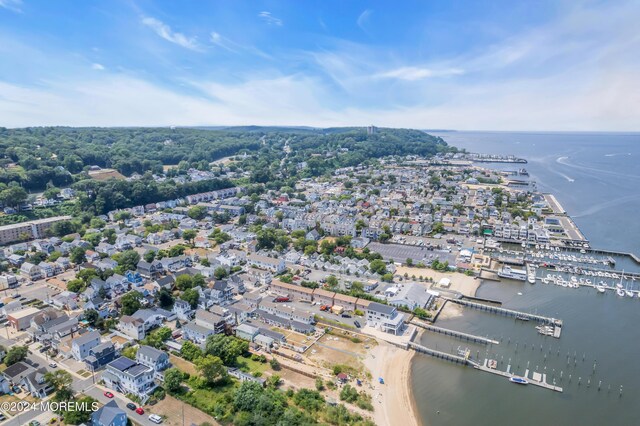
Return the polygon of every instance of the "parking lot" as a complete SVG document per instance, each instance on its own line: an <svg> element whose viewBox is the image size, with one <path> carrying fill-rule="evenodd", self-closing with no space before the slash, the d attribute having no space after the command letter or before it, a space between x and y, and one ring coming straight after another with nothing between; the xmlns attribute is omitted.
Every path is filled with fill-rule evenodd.
<svg viewBox="0 0 640 426"><path fill-rule="evenodd" d="M385 244L376 242L372 242L367 246L370 250L381 254L385 260L391 260L400 263L405 263L408 258L412 259L414 263L423 262L428 265L434 260L438 260L442 262L447 261L453 265L457 256L458 246L451 245L451 252L446 251L430 250L426 247L400 244Z"/></svg>

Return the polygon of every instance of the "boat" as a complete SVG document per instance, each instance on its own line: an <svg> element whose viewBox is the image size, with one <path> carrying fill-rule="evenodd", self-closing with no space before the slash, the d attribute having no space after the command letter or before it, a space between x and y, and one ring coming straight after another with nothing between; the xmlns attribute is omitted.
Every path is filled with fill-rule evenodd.
<svg viewBox="0 0 640 426"><path fill-rule="evenodd" d="M604 286L600 285L597 285L596 288L599 294L604 294L606 290Z"/></svg>
<svg viewBox="0 0 640 426"><path fill-rule="evenodd" d="M509 266L505 266L499 270L497 274L499 277L516 280L523 281L527 281L527 275L526 271L519 269L512 268Z"/></svg>
<svg viewBox="0 0 640 426"><path fill-rule="evenodd" d="M527 264L527 281L531 284L535 284L536 282L536 270L535 266L531 264Z"/></svg>
<svg viewBox="0 0 640 426"><path fill-rule="evenodd" d="M530 321L530 319L528 317L520 315L519 315L515 317L517 319L515 320L526 321Z"/></svg>
<svg viewBox="0 0 640 426"><path fill-rule="evenodd" d="M529 383L526 379L521 377L513 376L514 377L510 377L509 380L510 382L523 385L527 385Z"/></svg>
<svg viewBox="0 0 640 426"><path fill-rule="evenodd" d="M616 290L616 294L621 297L625 297L625 291L619 288L617 289Z"/></svg>

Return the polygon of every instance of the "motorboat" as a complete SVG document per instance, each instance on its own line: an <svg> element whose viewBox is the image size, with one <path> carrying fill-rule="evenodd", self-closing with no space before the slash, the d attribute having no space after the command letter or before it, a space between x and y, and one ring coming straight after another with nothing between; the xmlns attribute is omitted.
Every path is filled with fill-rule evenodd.
<svg viewBox="0 0 640 426"><path fill-rule="evenodd" d="M596 288L599 294L604 294L606 290L604 286L600 285L597 285Z"/></svg>
<svg viewBox="0 0 640 426"><path fill-rule="evenodd" d="M509 380L510 382L522 385L526 385L530 382L524 378L516 376L512 376L514 377L510 377Z"/></svg>

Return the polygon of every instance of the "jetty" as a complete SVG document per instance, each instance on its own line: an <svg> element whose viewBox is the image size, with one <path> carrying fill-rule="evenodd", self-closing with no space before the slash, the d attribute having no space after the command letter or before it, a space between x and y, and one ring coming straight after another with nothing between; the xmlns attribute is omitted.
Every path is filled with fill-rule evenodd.
<svg viewBox="0 0 640 426"><path fill-rule="evenodd" d="M546 382L548 376L544 373L533 372L531 377L529 377L529 370L527 369L522 377L526 379L529 384L540 387L557 392L563 392L563 388ZM481 365L476 363L472 363L473 367L478 370L497 375L507 378L520 377L510 372L510 366L508 367L508 371L501 371L487 366L488 360L485 359L484 363Z"/></svg>
<svg viewBox="0 0 640 426"><path fill-rule="evenodd" d="M446 300L460 305L469 307L480 310L516 318L524 318L544 323L553 324L561 328L562 324L562 320L535 314L528 313L485 304L462 299L457 299L447 298Z"/></svg>
<svg viewBox="0 0 640 426"><path fill-rule="evenodd" d="M488 344L499 344L499 342L495 340L484 337L466 333L461 332L432 325L421 321L414 318L410 323L411 324L429 331L442 334L464 340L470 341L475 343Z"/></svg>
<svg viewBox="0 0 640 426"><path fill-rule="evenodd" d="M477 365L469 359L469 350L465 351L465 356L456 355L445 352L439 351L416 343L412 341L407 343L407 348L415 350L417 352L425 354L432 356L436 358L442 359L459 364L468 365Z"/></svg>

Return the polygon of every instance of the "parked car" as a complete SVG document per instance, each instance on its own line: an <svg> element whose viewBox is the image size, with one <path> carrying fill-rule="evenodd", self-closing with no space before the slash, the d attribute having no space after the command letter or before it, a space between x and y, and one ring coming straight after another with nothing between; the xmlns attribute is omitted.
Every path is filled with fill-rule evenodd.
<svg viewBox="0 0 640 426"><path fill-rule="evenodd" d="M108 391L106 391L105 393L104 391L104 396L108 398L113 398L114 396L114 394Z"/></svg>
<svg viewBox="0 0 640 426"><path fill-rule="evenodd" d="M55 362L51 362L47 365L49 365L49 367L53 368L57 368L57 364Z"/></svg>
<svg viewBox="0 0 640 426"><path fill-rule="evenodd" d="M361 328L361 324L357 321L354 321L354 325L358 328Z"/></svg>
<svg viewBox="0 0 640 426"><path fill-rule="evenodd" d="M135 410L137 414L142 415L144 414L144 409L141 407L139 407Z"/></svg>
<svg viewBox="0 0 640 426"><path fill-rule="evenodd" d="M137 407L136 406L136 405L132 403L128 403L127 402L126 407L129 409L133 411L135 411Z"/></svg>
<svg viewBox="0 0 640 426"><path fill-rule="evenodd" d="M149 416L149 420L154 423L157 424L161 424L162 422L162 417L156 414L152 414Z"/></svg>
<svg viewBox="0 0 640 426"><path fill-rule="evenodd" d="M344 312L341 316L344 318L351 318L352 316L352 315L345 313Z"/></svg>

